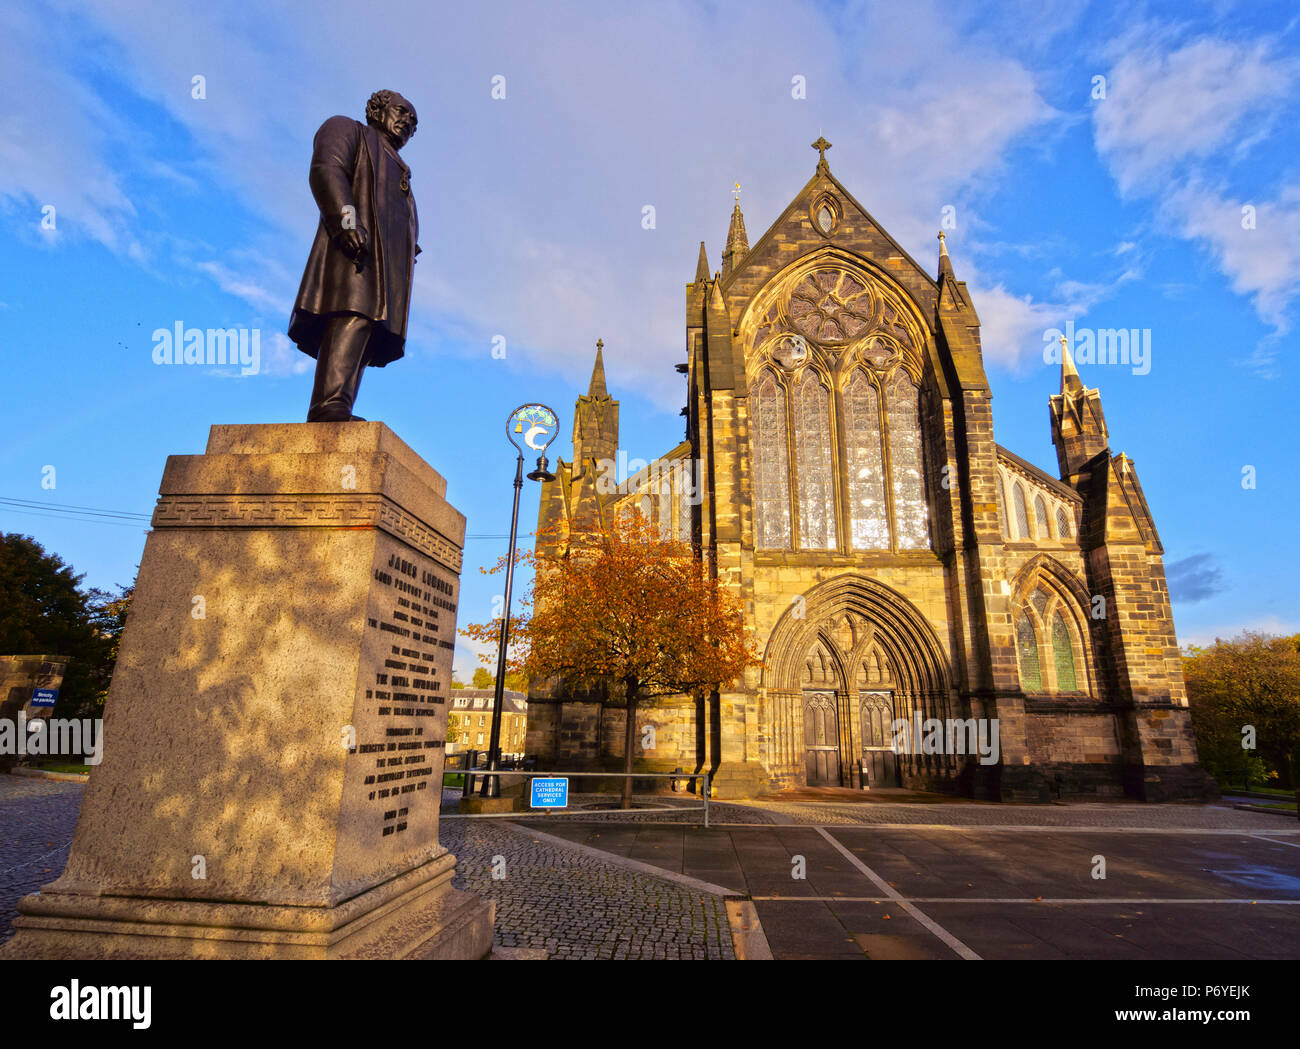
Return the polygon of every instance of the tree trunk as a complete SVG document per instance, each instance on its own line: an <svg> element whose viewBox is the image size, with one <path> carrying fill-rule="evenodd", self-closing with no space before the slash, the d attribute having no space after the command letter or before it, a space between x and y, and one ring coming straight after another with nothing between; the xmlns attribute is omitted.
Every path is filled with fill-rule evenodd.
<svg viewBox="0 0 1300 1049"><path fill-rule="evenodd" d="M625 733L625 765L624 772L629 775L624 778L620 808L625 810L631 808L632 788L632 780L630 776L633 768L633 750L636 738L636 711L638 698L636 689L632 687L627 690L626 722Z"/></svg>

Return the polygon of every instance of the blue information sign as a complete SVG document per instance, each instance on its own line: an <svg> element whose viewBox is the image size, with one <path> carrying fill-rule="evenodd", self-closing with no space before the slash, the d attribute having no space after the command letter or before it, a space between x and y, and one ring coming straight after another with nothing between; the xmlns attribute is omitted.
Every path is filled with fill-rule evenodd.
<svg viewBox="0 0 1300 1049"><path fill-rule="evenodd" d="M531 780L530 806L534 808L567 808L568 786L568 778L535 778Z"/></svg>
<svg viewBox="0 0 1300 1049"><path fill-rule="evenodd" d="M31 705L35 707L51 707L55 706L59 690L55 689L50 689L38 688L33 691L33 695L31 701Z"/></svg>

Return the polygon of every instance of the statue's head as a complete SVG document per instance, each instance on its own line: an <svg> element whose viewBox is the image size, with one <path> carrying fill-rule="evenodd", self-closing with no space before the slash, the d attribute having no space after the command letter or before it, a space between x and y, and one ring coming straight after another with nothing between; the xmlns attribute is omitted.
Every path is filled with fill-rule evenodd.
<svg viewBox="0 0 1300 1049"><path fill-rule="evenodd" d="M396 149L401 149L416 131L418 120L415 110L411 103L398 93L390 90L381 90L374 93L367 102L366 111L367 123L381 131Z"/></svg>

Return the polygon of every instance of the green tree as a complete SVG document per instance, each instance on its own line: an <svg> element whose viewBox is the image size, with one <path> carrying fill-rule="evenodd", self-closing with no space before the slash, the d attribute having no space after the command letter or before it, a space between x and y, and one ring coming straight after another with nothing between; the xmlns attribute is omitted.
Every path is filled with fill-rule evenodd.
<svg viewBox="0 0 1300 1049"><path fill-rule="evenodd" d="M0 534L0 655L54 654L69 657L54 715L61 718L100 717L107 694L130 601L131 588L121 588L115 593L82 588L82 577L58 556L48 552L32 537L16 534ZM13 717L19 708L5 705L0 716Z"/></svg>
<svg viewBox="0 0 1300 1049"><path fill-rule="evenodd" d="M520 557L534 569L533 587L522 596L520 617L511 624L510 668L532 680L556 681L566 689L608 688L625 703L623 808L631 807L633 761L637 747L636 714L641 700L668 694L702 695L731 683L759 661L746 630L739 601L687 544L665 539L637 512L609 532L591 536L562 557L544 560L525 550ZM469 624L461 633L482 643L500 637L500 623Z"/></svg>
<svg viewBox="0 0 1300 1049"><path fill-rule="evenodd" d="M479 689L485 690L494 688L495 678L486 668L480 667L475 669L472 678L472 688Z"/></svg>
<svg viewBox="0 0 1300 1049"><path fill-rule="evenodd" d="M1300 634L1286 637L1249 632L1227 641L1218 638L1212 647L1187 649L1183 663L1194 729L1202 762L1211 773L1221 778L1239 774L1246 759L1257 757L1277 776L1276 785L1288 790L1297 784L1296 762L1300 759ZM1244 751L1241 743L1252 729L1257 749Z"/></svg>

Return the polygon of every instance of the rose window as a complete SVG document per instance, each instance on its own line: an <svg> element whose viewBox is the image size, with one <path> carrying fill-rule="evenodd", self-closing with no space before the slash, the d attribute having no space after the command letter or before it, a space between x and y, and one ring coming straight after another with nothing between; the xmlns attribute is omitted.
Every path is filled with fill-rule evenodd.
<svg viewBox="0 0 1300 1049"><path fill-rule="evenodd" d="M874 319L874 299L867 286L850 273L842 270L825 270L810 273L800 281L791 293L787 309L791 325L809 340L826 344L845 343L865 333L872 327Z"/></svg>

